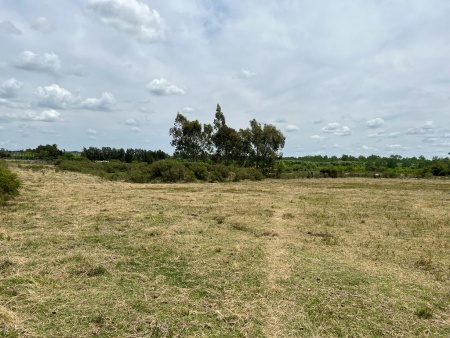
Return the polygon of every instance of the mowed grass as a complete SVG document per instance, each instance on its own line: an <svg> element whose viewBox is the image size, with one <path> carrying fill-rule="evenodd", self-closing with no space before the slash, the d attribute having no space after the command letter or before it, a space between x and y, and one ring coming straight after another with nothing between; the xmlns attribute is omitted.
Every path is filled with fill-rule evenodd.
<svg viewBox="0 0 450 338"><path fill-rule="evenodd" d="M20 197L0 209L0 337L450 337L450 180L325 179L315 180L266 180L262 182L170 184L133 184L105 181L95 177L66 172L55 172L51 166L32 170L23 167L11 167L25 182Z"/></svg>

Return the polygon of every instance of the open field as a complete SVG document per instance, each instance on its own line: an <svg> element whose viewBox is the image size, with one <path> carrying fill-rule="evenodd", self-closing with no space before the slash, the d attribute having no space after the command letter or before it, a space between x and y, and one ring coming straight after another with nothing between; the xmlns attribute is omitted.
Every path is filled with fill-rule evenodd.
<svg viewBox="0 0 450 338"><path fill-rule="evenodd" d="M327 179L313 180L267 180L258 182L167 184L134 184L106 181L96 177L67 172L56 172L51 168L36 170L12 166L24 183L20 196L0 210L0 337L369 337L450 337L450 180Z"/></svg>

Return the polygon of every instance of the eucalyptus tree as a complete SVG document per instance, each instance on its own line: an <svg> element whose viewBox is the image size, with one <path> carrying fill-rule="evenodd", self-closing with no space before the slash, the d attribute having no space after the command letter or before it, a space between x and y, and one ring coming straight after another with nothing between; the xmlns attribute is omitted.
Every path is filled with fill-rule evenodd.
<svg viewBox="0 0 450 338"><path fill-rule="evenodd" d="M219 104L217 105L214 122L213 123L214 132L212 136L212 139L215 150L214 159L218 162L222 162L229 163L233 161L239 161L241 154L241 146L242 142L241 138L239 134L236 130L232 128L227 125L224 113L223 113Z"/></svg>
<svg viewBox="0 0 450 338"><path fill-rule="evenodd" d="M175 147L175 155L194 161L205 159L208 154L209 144L208 136L211 132L211 127L208 125L203 126L198 120L190 121L182 114L178 113L175 119L174 126L170 128L169 133L172 137L171 145Z"/></svg>

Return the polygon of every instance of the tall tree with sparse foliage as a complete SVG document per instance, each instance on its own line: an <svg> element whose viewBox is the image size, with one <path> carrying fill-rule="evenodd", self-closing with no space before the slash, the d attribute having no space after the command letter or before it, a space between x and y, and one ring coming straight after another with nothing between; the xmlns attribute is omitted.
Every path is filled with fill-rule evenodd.
<svg viewBox="0 0 450 338"><path fill-rule="evenodd" d="M241 151L241 139L239 133L234 129L226 125L226 120L224 115L219 104L217 104L216 112L214 122L214 133L212 138L215 148L215 158L216 162L222 162L229 163L233 161L237 161L240 157Z"/></svg>

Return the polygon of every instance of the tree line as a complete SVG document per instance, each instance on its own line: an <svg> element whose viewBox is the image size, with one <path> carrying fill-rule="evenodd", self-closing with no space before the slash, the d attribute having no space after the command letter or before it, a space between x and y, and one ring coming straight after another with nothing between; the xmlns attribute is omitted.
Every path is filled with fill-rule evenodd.
<svg viewBox="0 0 450 338"><path fill-rule="evenodd" d="M374 155L357 157L345 154L340 157L335 156L319 155L299 157L289 157L283 158L287 171L300 173L303 172L319 171L333 173L334 176L342 176L346 174L359 175L381 173L388 177L406 176L417 177L446 176L450 176L450 158L443 158L435 157L428 159L423 156L415 157L403 157L399 155L382 156Z"/></svg>
<svg viewBox="0 0 450 338"><path fill-rule="evenodd" d="M118 148L104 147L100 148L92 147L87 148L83 148L81 155L91 161L106 161L115 160L123 162L130 163L135 161L140 162L144 162L150 164L156 161L165 159L170 158L170 155L161 150L152 151L152 150L139 149L127 148L129 149Z"/></svg>

